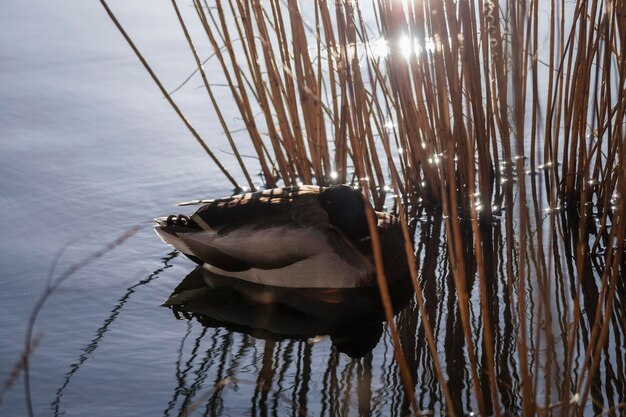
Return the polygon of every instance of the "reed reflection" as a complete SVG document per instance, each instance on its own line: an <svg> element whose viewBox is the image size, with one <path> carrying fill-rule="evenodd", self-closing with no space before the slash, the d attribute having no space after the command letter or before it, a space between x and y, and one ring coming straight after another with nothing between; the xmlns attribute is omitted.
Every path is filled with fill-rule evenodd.
<svg viewBox="0 0 626 417"><path fill-rule="evenodd" d="M78 358L74 361L65 375L61 384L56 391L55 399L51 402L51 408L52 414L56 417L66 414L62 406L62 402L66 390L70 385L73 378L90 358L100 345L107 334L114 325L115 322L133 295L142 287L151 283L155 280L159 278L161 273L172 267L172 262L178 255L178 251L173 251L161 258L161 265L146 277L126 289L125 293L119 298L117 302L111 310L109 315L95 332L95 335L87 346L83 348Z"/></svg>
<svg viewBox="0 0 626 417"><path fill-rule="evenodd" d="M316 408L320 401L309 399L311 395L317 397L320 382L323 390L320 412L335 415L346 414L355 402L362 415L369 415L372 399L372 351L383 336L384 311L377 288L325 289L293 289L265 286L222 277L197 266L177 287L164 305L171 308L176 318L201 323L202 329L192 343L188 332L181 342L181 355L189 342L193 345L187 361L177 360L178 385L165 413L169 416L176 406L182 413L201 405L206 415L220 415L231 407L223 396L228 396L226 387L236 387L237 391L246 391L252 406L246 413L253 415L278 415L283 408L291 409L294 415L306 415L312 402ZM405 307L412 297L411 282L401 278L389 288L395 312ZM323 355L314 353L314 345L326 335L333 345L324 371L319 371ZM316 387L311 387L311 380L316 380Z"/></svg>
<svg viewBox="0 0 626 417"><path fill-rule="evenodd" d="M486 280L479 279L479 269L471 252L476 249L470 222L462 223L460 244L468 254L464 278L468 294L470 327L466 330L461 322L458 289L448 257L448 243L443 222L437 218L417 224L415 251L427 322L432 327L455 414L463 415L481 408L474 393L477 386L487 413L522 414L524 374L520 359L520 343L526 343L532 382L546 412L558 413L566 407L576 407L577 394L588 379L590 400L588 408L580 410L582 415L618 415L625 400L623 282L616 282L615 309L607 316L603 311L602 269L592 260L577 266L572 253L577 243L554 239L549 247L553 261L544 263L535 254L541 247L536 228L531 227L525 243L501 221L481 229ZM405 415L412 412L394 358L394 346L386 329L376 288L341 291L279 289L224 279L197 268L184 279L166 303L179 318L189 319L190 335L181 341L181 352L192 352L178 362L178 388L170 410L183 411L199 403L205 415L240 414L259 416L272 415ZM397 314L395 320L415 386L416 398L420 409L437 415L450 413L439 384L410 281L391 288ZM594 322L609 320L607 343L596 348L598 372L593 372L594 358L586 352L598 337ZM487 372L487 342L494 352L494 381ZM525 303L526 334L521 333L520 303ZM525 244L534 249L524 258L520 257L520 247ZM473 356L469 354L466 336L468 329L473 341ZM490 307L485 318L480 301L484 295ZM567 231L567 223L561 223L554 231L545 234ZM324 334L331 343L316 343ZM490 395L495 380L496 400ZM477 370L478 380L473 379L472 366ZM525 267L524 275L520 274L521 262Z"/></svg>
<svg viewBox="0 0 626 417"><path fill-rule="evenodd" d="M481 408L475 392L479 391L486 415L501 413L519 416L523 411L522 389L524 382L521 345L525 344L531 384L542 405L537 407L550 412L560 412L569 407L574 411L587 383L591 400L585 409L579 409L582 415L619 414L624 402L624 316L622 307L624 294L622 281L616 282L613 301L617 308L609 309L610 286L606 283L608 275L602 261L591 256L576 263L575 251L581 247L578 224L569 224L571 217L561 213L559 222L552 231L540 222L531 224L524 241L504 221L481 227L480 249L484 260L484 279L479 279L479 269L473 252L477 248L470 222L460 222L459 245L466 254L464 279L467 291L470 321L469 329L465 328L460 318L459 291L448 256L448 243L439 219L420 223L416 242L416 253L420 268L420 286L423 292L428 322L435 333L436 343L452 399L452 407L458 416ZM402 312L398 317L403 346L416 384L416 397L422 410L446 413L441 388L434 375L434 367L425 342L424 328L415 307ZM494 354L494 377L490 376L487 367L489 343ZM605 342L599 345L600 323L609 320ZM468 330L473 341L473 360L466 342ZM542 234L554 234L549 246L544 246ZM484 299L489 307L485 312L480 306ZM520 304L524 304L525 316L520 316ZM519 253L524 244L527 250L525 256ZM476 369L477 380L472 377L472 368ZM401 410L408 413L410 408L406 404ZM522 319L527 324L523 333ZM594 243L584 240L584 246Z"/></svg>

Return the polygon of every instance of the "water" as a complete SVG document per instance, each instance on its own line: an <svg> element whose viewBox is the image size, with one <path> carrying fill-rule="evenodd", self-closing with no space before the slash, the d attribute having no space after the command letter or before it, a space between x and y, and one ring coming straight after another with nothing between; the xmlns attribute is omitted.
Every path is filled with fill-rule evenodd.
<svg viewBox="0 0 626 417"><path fill-rule="evenodd" d="M7 1L0 16L0 205L4 222L0 246L0 302L5 311L0 317L0 369L3 380L18 360L31 308L43 290L48 269L60 248L67 246L56 271L61 271L92 253L133 225L141 225L140 232L121 247L83 269L55 292L42 310L34 332L42 339L31 358L32 397L36 415L94 416L125 415L177 415L187 408L199 415L404 415L410 410L394 358L389 328L370 329L358 335L373 345L372 353L348 351L339 339L347 333L331 328L302 329L297 336L249 321L246 304L229 316L196 315L188 320L162 305L185 278L197 274L194 264L163 245L151 230L152 218L174 212L176 201L228 195L233 189L183 127L97 2L70 0L61 5L40 1L28 2ZM465 412L477 409L472 390L467 356L441 222L418 226L416 246L428 314L456 408ZM169 4L119 1L110 3L168 87L174 88L195 67ZM492 298L500 400L512 411L519 411L520 378L517 347L516 294L507 292L505 241L495 227ZM441 411L441 393L413 299L396 319L415 386L420 409ZM609 331L610 348L604 353L593 393L596 404L586 410L590 416L624 400L623 330L616 326ZM205 96L195 94L193 84L175 96L218 155L227 146ZM21 378L1 396L0 416L26 415ZM474 340L481 341L482 327L476 271L472 269L468 283L472 306L470 326ZM565 316L572 306L566 279L552 288L557 309ZM593 320L586 315L581 319L581 338L576 349L574 369L581 368L585 341ZM225 118L237 127L234 108L224 105ZM529 345L533 339L539 319L530 315ZM530 286L528 300L535 303L540 288ZM289 313L275 316L258 310L259 317L289 319ZM232 103L226 90L216 89L224 103ZM568 325L556 319L553 325L557 333ZM594 306L593 295L584 295L584 305ZM562 381L556 370L552 384L557 388ZM334 333L334 337L312 337L317 333ZM548 400L561 399L556 388ZM227 166L234 166L234 158L225 158ZM478 348L479 363L484 366L482 351Z"/></svg>
<svg viewBox="0 0 626 417"><path fill-rule="evenodd" d="M176 387L175 372L176 353L187 326L172 320L171 312L159 306L193 266L186 260L172 258L163 274L155 274L150 282L127 291L163 267L171 250L159 241L150 228L152 218L172 211L175 201L232 192L171 111L97 2L70 1L60 5L42 1L26 4L11 1L4 4L0 19L3 34L0 44L0 211L7 220L0 241L1 289L0 301L5 312L1 319L0 367L3 380L18 359L30 310L43 288L48 267L61 247L70 244L60 262L59 271L96 250L134 224L143 226L138 235L119 249L90 265L65 284L44 307L35 331L43 337L32 358L33 397L36 415L48 415L68 372L86 354L86 358L64 389L58 410L68 415L159 414L167 407L167 395ZM186 50L176 47L180 32L168 7L149 7L151 2L117 2L111 4L139 32L151 34L140 38L142 47L164 77L181 78L186 68L176 63L189 62ZM25 415L21 379L1 398L0 415ZM164 30L152 31L154 24Z"/></svg>
<svg viewBox="0 0 626 417"><path fill-rule="evenodd" d="M196 400L218 415L292 413L295 405L313 415L369 408L385 415L392 409L406 408L386 331L371 357L358 361L333 349L330 338L269 341L222 327L206 328L196 321L176 320L171 310L160 306L195 265L172 252L151 231L152 218L175 211L174 202L226 195L233 191L176 117L97 2L71 1L62 3L8 1L0 15L0 150L0 211L6 220L0 243L1 286L0 301L5 313L0 316L0 370L3 381L20 357L30 310L43 290L49 266L62 246L67 248L60 259L57 272L82 259L133 225L143 226L138 234L119 248L80 271L55 292L43 308L34 330L41 340L30 359L33 404L36 415L95 416L126 415L176 415ZM118 1L110 3L167 85L174 88L194 67L169 4ZM200 121L200 130L218 150L225 142L207 102L183 91L177 95L190 115ZM2 396L0 416L26 415L21 377ZM259 379L266 381L267 388L259 389Z"/></svg>

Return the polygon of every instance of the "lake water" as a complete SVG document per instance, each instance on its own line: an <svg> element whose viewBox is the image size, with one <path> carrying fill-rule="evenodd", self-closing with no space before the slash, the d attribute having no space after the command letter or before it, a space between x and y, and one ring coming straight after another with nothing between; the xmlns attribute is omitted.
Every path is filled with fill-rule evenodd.
<svg viewBox="0 0 626 417"><path fill-rule="evenodd" d="M187 132L96 1L68 0L60 4L41 1L4 1L0 21L0 208L4 221L0 244L0 306L0 369L3 379L18 361L31 308L44 289L48 268L61 248L66 247L56 271L61 271L92 253L133 225L141 225L140 232L119 248L81 270L54 293L41 312L34 332L42 339L31 358L32 397L36 416L178 415L189 408L199 415L380 415L404 415L410 410L394 357L388 328L369 328L355 337L374 346L371 353L349 351L339 336L314 338L307 332L291 337L248 323L249 305L233 312L241 323L223 313L228 325L208 314L189 319L161 306L184 279L198 279L194 264L165 246L152 231L152 218L179 211L174 205L178 201L229 195L233 189ZM456 406L465 413L475 409L463 340L440 223L424 223L418 228L416 249L422 273L427 309ZM195 68L169 3L111 1L111 5L167 86L173 88ZM418 404L423 410L441 411L441 395L413 299L396 318L415 384ZM502 383L501 400L512 410L519 410L519 375L515 374L517 352L502 259L493 288L498 376ZM209 143L234 168L234 158L225 157L226 141L204 96L195 94L193 86L176 94L184 108ZM604 405L624 402L624 371L614 359L625 357L618 341L601 366L599 398ZM2 396L0 416L26 415L21 377ZM472 331L480 341L481 328L478 309L472 312ZM224 106L225 116L235 126L240 125L233 108ZM255 310L259 317L284 318L289 315ZM471 286L472 302L479 303L478 285ZM494 252L502 254L504 243L496 238ZM623 341L623 331L616 330L609 337ZM231 102L226 90L222 92L224 102ZM562 305L568 304L563 290Z"/></svg>
<svg viewBox="0 0 626 417"><path fill-rule="evenodd" d="M293 399L305 398L300 408L313 415L364 408L361 376L368 373L373 382L366 390L374 399L371 406L386 415L389 409L402 407L402 389L392 362L390 341L386 333L368 361L356 360L333 350L331 339L268 341L222 327L206 328L196 321L176 320L171 310L160 306L183 279L194 270L194 264L173 252L157 238L151 228L153 218L173 212L178 201L227 195L233 190L182 125L110 21L98 2L68 1L62 4L39 1L27 3L10 0L2 5L0 48L0 211L7 220L0 241L0 300L4 313L0 317L0 370L3 380L19 359L30 311L44 288L49 267L61 247L68 247L59 261L58 272L89 255L132 225L141 225L139 233L119 248L80 271L53 294L41 312L34 332L42 338L31 358L32 398L36 415L95 416L126 415L176 415L199 398L210 398L210 415L280 414L295 409ZM174 88L194 67L169 3L111 1L112 6L167 85ZM225 142L208 102L184 91L177 95L209 141L218 151ZM21 377L2 397L0 416L26 415ZM269 354L277 377L261 390L257 384ZM215 386L230 376L235 383L226 383L215 399Z"/></svg>
<svg viewBox="0 0 626 417"><path fill-rule="evenodd" d="M30 310L43 289L48 268L59 249L69 245L61 259L58 272L90 254L134 224L143 228L124 246L84 269L53 295L43 310L35 331L43 336L31 362L34 407L37 415L162 415L179 384L176 365L182 341L190 333L187 323L176 321L169 309L159 307L194 264L173 255L151 230L152 218L171 212L177 200L231 194L230 188L178 120L97 2L71 1L60 3L37 1L28 4L12 0L2 5L0 48L0 211L7 221L0 240L0 300L4 313L0 319L0 368L3 379L19 358ZM139 44L171 85L182 80L193 67L169 4L152 7L152 2L117 2L111 4L137 33ZM24 415L26 411L21 379L1 398L0 415ZM203 133L216 128L209 111ZM200 325L191 327L192 336L201 333ZM197 105L206 111L206 102Z"/></svg>

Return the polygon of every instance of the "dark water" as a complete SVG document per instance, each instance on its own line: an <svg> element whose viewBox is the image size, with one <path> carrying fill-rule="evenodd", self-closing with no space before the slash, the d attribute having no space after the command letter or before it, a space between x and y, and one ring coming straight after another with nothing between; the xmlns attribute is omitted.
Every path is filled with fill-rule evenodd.
<svg viewBox="0 0 626 417"><path fill-rule="evenodd" d="M228 184L182 126L97 3L73 0L62 5L40 1L24 3L10 0L2 4L0 48L0 211L4 220L0 243L0 306L0 369L3 379L18 360L31 307L44 288L47 270L60 248L69 244L59 263L58 271L85 257L132 225L142 225L140 232L120 248L89 265L60 288L43 308L35 331L42 339L31 358L32 396L36 415L95 416L126 415L176 415L189 408L199 415L404 415L410 410L394 357L389 329L376 318L346 320L343 313L312 319L301 311L262 308L230 294L201 291L211 309L184 313L161 306L184 279L192 290L202 271L161 243L151 229L152 218L175 211L174 202L230 194ZM454 287L447 259L441 222L423 223L416 230L416 249L428 316L456 407L461 411L476 410ZM168 86L175 87L194 66L169 4L110 2ZM516 336L519 328L514 307L520 294L508 292L504 240L496 226L493 233L492 323L495 329L496 364L501 402L515 413L520 407L520 379ZM415 303L407 290L406 307L395 317L422 409L441 412L441 395ZM594 402L585 412L590 416L625 400L623 328L612 326L593 392ZM204 96L196 96L193 86L177 96L215 150L227 148ZM0 415L13 416L26 414L21 378L1 396ZM551 288L556 310L564 316L571 313L571 281L565 278ZM583 352L593 318L586 314L581 321L581 338L576 348L574 369L582 368ZM470 312L473 340L482 341L481 311L477 307ZM547 402L559 400L563 378L556 366ZM474 270L468 277L471 304L478 307L480 294ZM532 311L540 291L531 285L526 296ZM532 342L540 319L531 315L528 339ZM568 323L555 318L552 328L561 337ZM562 352L562 337L549 350L557 358ZM590 310L595 300L591 294L582 301ZM228 119L237 124L233 109L225 108ZM477 350L480 366L484 365L481 349ZM539 377L539 395L546 391Z"/></svg>

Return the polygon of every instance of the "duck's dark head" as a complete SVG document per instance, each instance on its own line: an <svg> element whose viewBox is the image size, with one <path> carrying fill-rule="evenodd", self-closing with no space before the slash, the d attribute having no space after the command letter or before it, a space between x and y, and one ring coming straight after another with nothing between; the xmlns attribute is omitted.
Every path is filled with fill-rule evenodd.
<svg viewBox="0 0 626 417"><path fill-rule="evenodd" d="M330 223L342 231L345 236L350 239L360 239L369 236L369 230L365 210L372 210L368 203L366 206L361 192L349 186L342 185L333 186L323 191L320 195L320 202L322 207L328 214Z"/></svg>

